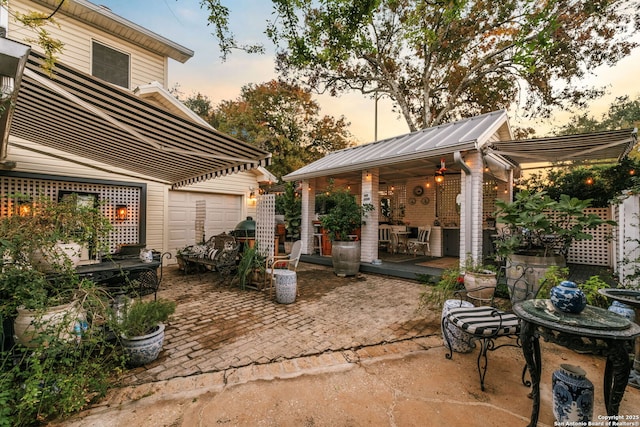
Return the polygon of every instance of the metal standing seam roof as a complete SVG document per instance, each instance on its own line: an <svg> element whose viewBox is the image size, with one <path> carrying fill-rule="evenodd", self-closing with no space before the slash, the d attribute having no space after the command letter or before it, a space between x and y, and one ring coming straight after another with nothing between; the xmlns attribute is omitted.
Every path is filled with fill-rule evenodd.
<svg viewBox="0 0 640 427"><path fill-rule="evenodd" d="M270 165L271 154L216 130L173 114L136 96L132 93L61 64L56 65L54 78L50 79L40 68L42 56L32 53L25 69L11 128L11 135L35 142L42 145L160 180L176 188L232 173Z"/></svg>
<svg viewBox="0 0 640 427"><path fill-rule="evenodd" d="M506 110L500 110L470 118L421 130L411 133L341 150L329 153L324 157L301 168L283 177L284 181L293 181L349 172L405 162L422 158L430 158L447 155L457 151L476 149L482 146L504 125L508 125Z"/></svg>

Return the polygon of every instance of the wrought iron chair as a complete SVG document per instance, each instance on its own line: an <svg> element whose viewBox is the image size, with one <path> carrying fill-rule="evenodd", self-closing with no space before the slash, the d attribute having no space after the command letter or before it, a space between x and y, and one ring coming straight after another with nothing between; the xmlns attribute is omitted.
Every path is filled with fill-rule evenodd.
<svg viewBox="0 0 640 427"><path fill-rule="evenodd" d="M275 275L280 268L280 270L287 269L292 271L296 271L301 256L302 242L299 240L293 243L290 255L274 256L267 257L264 277L265 275L265 281L264 286L266 287L268 280L269 292L269 297L272 298L272 292L275 281Z"/></svg>
<svg viewBox="0 0 640 427"><path fill-rule="evenodd" d="M428 252L431 253L429 239L430 241L431 226L422 228L418 228L418 237L415 239L408 239L407 244L408 250L413 252L414 256L415 257L418 250L421 249L426 256Z"/></svg>
<svg viewBox="0 0 640 427"><path fill-rule="evenodd" d="M475 341L481 341L481 346L477 360L477 366L480 380L481 390L485 390L484 382L488 365L488 359L487 352L496 350L501 347L510 346L520 347L520 320L513 312L500 310L492 306L462 307L464 293L481 290L481 288L464 291L460 298L461 303L460 307L451 308L447 314L442 320L442 330L449 352L444 356L448 359L452 359L453 353L453 348L448 332L448 326L452 325L466 333L469 340L469 345L475 347ZM499 276L506 279L510 295L511 304L536 297L539 287L534 284L529 284L525 278L532 268L525 265L520 265L516 267L518 274L505 278L505 267L500 268ZM522 370L522 381L524 385L529 386L529 382L525 380L526 366ZM498 344L496 340L507 337L510 341Z"/></svg>

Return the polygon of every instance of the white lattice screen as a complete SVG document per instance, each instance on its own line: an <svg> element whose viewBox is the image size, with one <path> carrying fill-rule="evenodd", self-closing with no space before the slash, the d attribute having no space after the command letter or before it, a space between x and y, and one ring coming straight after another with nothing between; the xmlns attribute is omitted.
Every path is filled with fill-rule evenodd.
<svg viewBox="0 0 640 427"><path fill-rule="evenodd" d="M446 175L444 183L439 185L437 189L437 198L438 208L436 214L439 218L441 225L446 226L458 226L460 222L460 215L459 208L456 202L456 196L460 193L461 183L460 175Z"/></svg>
<svg viewBox="0 0 640 427"><path fill-rule="evenodd" d="M611 266L612 259L611 238L611 225L603 224L594 229L587 230L587 232L593 236L593 240L585 240L574 242L569 249L567 261L569 263L592 265ZM585 214L594 214L605 220L610 220L610 208L590 208L585 210Z"/></svg>
<svg viewBox="0 0 640 427"><path fill-rule="evenodd" d="M202 236L202 243L206 240L205 232L206 214L206 200L196 200L196 207L195 230L195 236L200 237L198 236Z"/></svg>
<svg viewBox="0 0 640 427"><path fill-rule="evenodd" d="M258 197L256 209L257 216L256 221L256 243L263 256L270 256L275 254L275 194L266 194Z"/></svg>
<svg viewBox="0 0 640 427"><path fill-rule="evenodd" d="M117 244L140 243L145 243L140 241L141 195L141 187L136 187L109 185L94 183L70 182L32 178L9 176L0 176L0 190L2 195L22 194L34 197L47 197L57 201L59 191L68 191L97 194L101 211L111 222L114 228L109 237L108 245L111 252L115 251ZM10 198L2 197L0 209L0 215L5 216L16 211ZM117 220L115 216L116 205L127 205L127 218L123 220Z"/></svg>

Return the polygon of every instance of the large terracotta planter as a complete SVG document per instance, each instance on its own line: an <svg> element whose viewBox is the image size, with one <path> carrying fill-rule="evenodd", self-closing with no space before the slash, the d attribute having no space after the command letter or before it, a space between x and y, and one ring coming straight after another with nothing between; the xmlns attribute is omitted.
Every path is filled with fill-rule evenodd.
<svg viewBox="0 0 640 427"><path fill-rule="evenodd" d="M490 302L493 297L497 283L496 272L488 270L482 270L475 272L465 272L464 277L464 284L467 291L467 296L473 299L485 302ZM482 288L484 289L474 290L478 288Z"/></svg>
<svg viewBox="0 0 640 427"><path fill-rule="evenodd" d="M506 266L506 277L508 290L512 301L520 301L525 299L532 298L537 295L541 285L540 281L543 279L546 272L551 266L564 267L567 265L564 257L560 255L546 256L548 257L529 255L514 254L508 258Z"/></svg>
<svg viewBox="0 0 640 427"><path fill-rule="evenodd" d="M360 241L333 241L331 255L335 274L339 276L354 276L358 274L360 267L360 260L361 252Z"/></svg>

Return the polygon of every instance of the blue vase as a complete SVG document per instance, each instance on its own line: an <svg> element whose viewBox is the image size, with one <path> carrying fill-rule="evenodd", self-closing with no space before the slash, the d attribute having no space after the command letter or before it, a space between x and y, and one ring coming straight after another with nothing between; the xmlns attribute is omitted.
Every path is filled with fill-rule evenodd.
<svg viewBox="0 0 640 427"><path fill-rule="evenodd" d="M607 309L610 311L619 314L628 319L632 322L635 322L635 310L630 306L621 302L614 300L610 307Z"/></svg>
<svg viewBox="0 0 640 427"><path fill-rule="evenodd" d="M582 422L587 423L592 420L594 397L594 386L586 377L585 371L580 367L567 364L561 364L561 369L557 370L552 374L553 410L556 421L562 425L568 425L569 422Z"/></svg>
<svg viewBox="0 0 640 427"><path fill-rule="evenodd" d="M550 299L553 305L559 310L564 312L578 314L586 307L586 295L577 286L574 282L568 281L562 281L559 285L552 288L550 292Z"/></svg>

